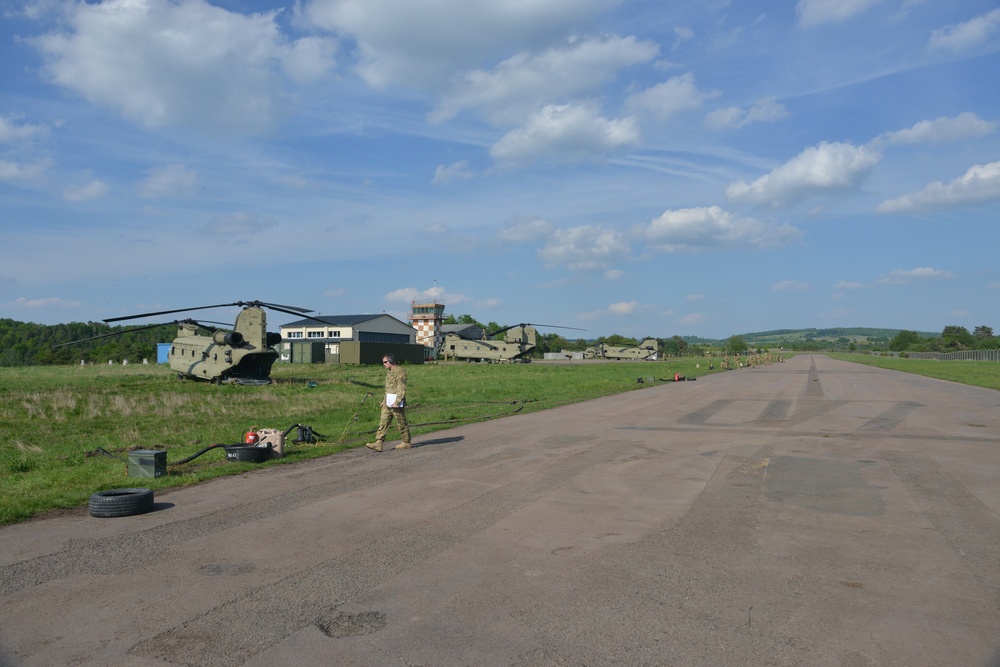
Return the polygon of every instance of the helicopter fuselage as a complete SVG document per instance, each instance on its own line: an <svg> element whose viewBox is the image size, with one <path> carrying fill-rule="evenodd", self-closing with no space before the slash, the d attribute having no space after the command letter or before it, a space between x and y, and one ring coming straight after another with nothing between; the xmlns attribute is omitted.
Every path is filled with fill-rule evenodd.
<svg viewBox="0 0 1000 667"><path fill-rule="evenodd" d="M448 334L442 343L440 353L446 359L463 360L473 362L502 363L530 363L529 352L536 347L536 330L530 326L518 326L508 330L502 340L478 340L463 338L455 334Z"/></svg>
<svg viewBox="0 0 1000 667"><path fill-rule="evenodd" d="M178 373L179 378L206 380L214 383L265 384L270 383L270 371L279 355L273 347L280 339L276 340L274 334L269 336L266 331L266 317L262 309L250 306L239 313L233 331L218 330L209 336L197 334L198 325L188 323L180 323L177 337L173 341L168 355L170 368Z"/></svg>

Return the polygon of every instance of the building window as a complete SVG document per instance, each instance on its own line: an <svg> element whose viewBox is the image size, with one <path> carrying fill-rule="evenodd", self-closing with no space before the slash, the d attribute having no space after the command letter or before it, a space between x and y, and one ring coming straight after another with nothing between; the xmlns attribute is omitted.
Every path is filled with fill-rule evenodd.
<svg viewBox="0 0 1000 667"><path fill-rule="evenodd" d="M285 337L291 339L299 339L303 338L303 333L300 331L293 331L288 333Z"/></svg>
<svg viewBox="0 0 1000 667"><path fill-rule="evenodd" d="M308 331L308 338L325 338L325 331Z"/></svg>
<svg viewBox="0 0 1000 667"><path fill-rule="evenodd" d="M331 331L329 337L334 338L339 338L340 336L340 332L339 330L337 331Z"/></svg>

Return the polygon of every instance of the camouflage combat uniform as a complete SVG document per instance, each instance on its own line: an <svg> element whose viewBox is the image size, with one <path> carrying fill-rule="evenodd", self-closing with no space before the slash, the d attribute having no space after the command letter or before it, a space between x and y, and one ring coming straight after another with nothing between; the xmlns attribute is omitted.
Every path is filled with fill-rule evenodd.
<svg viewBox="0 0 1000 667"><path fill-rule="evenodd" d="M389 426L394 419L403 441L395 449L403 449L411 447L409 427L405 412L407 381L407 373L403 368L397 365L392 365L387 371L385 381L385 394L396 394L396 407L389 407L384 396L381 406L380 421L376 436L375 446L370 448L381 451Z"/></svg>

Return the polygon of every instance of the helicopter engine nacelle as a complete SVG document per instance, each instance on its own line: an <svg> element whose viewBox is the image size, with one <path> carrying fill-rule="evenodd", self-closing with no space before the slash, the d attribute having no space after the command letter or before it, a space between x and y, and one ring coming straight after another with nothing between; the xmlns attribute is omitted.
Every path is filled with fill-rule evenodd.
<svg viewBox="0 0 1000 667"><path fill-rule="evenodd" d="M237 347L243 344L244 340L243 334L235 331L216 331L213 335L213 342L219 345L227 345Z"/></svg>
<svg viewBox="0 0 1000 667"><path fill-rule="evenodd" d="M269 332L266 336L266 343L267 347L274 347L280 344L282 340L280 333Z"/></svg>

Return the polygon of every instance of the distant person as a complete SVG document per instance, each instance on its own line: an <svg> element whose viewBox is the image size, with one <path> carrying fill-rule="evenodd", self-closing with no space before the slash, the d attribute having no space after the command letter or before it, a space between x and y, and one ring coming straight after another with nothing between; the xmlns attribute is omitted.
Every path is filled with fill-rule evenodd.
<svg viewBox="0 0 1000 667"><path fill-rule="evenodd" d="M380 421L375 441L364 445L377 452L382 452L384 442L390 423L395 419L397 427L402 437L402 442L394 447L397 449L407 449L412 447L409 427L405 413L407 380L407 372L397 364L394 355L388 354L383 357L383 365L386 366L385 391L381 405Z"/></svg>

